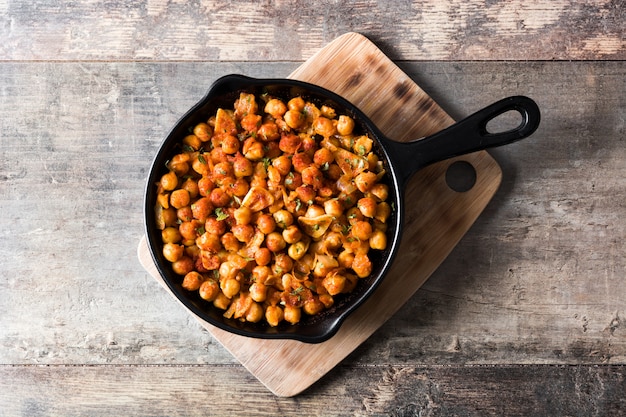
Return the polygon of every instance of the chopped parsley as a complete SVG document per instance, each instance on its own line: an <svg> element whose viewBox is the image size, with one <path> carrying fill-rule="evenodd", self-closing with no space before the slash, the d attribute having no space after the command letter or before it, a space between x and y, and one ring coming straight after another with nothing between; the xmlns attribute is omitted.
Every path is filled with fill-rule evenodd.
<svg viewBox="0 0 626 417"><path fill-rule="evenodd" d="M228 218L229 216L229 214L225 212L224 211L221 207L219 207L215 209L215 213L218 221L222 221Z"/></svg>

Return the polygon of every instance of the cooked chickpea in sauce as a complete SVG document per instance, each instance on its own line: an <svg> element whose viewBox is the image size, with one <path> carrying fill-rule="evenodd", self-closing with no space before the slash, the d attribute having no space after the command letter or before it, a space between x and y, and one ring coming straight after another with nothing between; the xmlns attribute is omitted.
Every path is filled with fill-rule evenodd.
<svg viewBox="0 0 626 417"><path fill-rule="evenodd" d="M203 300L224 311L224 317L250 322L264 322L275 327L282 322L297 324L304 315L315 315L331 307L338 296L353 291L359 281L372 273L371 250L383 250L387 248L386 224L391 212L383 165L372 151L373 141L368 136L356 133L354 120L326 105L319 107L299 96L284 102L280 98L241 93L231 109L221 108L191 129L180 141L180 151L169 159L166 172L158 181L155 208L157 226L162 231L163 255L180 277L183 289L197 293Z"/></svg>

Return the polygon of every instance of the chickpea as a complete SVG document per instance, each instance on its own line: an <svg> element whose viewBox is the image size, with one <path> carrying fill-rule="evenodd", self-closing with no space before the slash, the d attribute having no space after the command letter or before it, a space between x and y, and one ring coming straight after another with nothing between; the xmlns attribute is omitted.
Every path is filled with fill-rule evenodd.
<svg viewBox="0 0 626 417"><path fill-rule="evenodd" d="M391 213L391 207L388 203L384 202L380 202L376 207L376 212L374 218L382 223L386 223L386 222L389 217Z"/></svg>
<svg viewBox="0 0 626 417"><path fill-rule="evenodd" d="M343 242L343 237L341 233L335 232L330 232L325 235L323 242L324 246L330 251L334 251L341 248Z"/></svg>
<svg viewBox="0 0 626 417"><path fill-rule="evenodd" d="M183 138L183 144L193 149L194 150L198 150L202 146L202 142L196 135L192 134Z"/></svg>
<svg viewBox="0 0 626 417"><path fill-rule="evenodd" d="M301 146L302 140L299 136L292 133L283 134L279 142L279 150L287 154L295 154Z"/></svg>
<svg viewBox="0 0 626 417"><path fill-rule="evenodd" d="M284 120L289 127L293 129L297 129L304 125L306 121L306 117L302 112L293 110L288 110L284 115Z"/></svg>
<svg viewBox="0 0 626 417"><path fill-rule="evenodd" d="M351 135L354 128L354 121L351 117L344 115L340 115L338 119L337 125L336 128L339 134L343 136L346 136Z"/></svg>
<svg viewBox="0 0 626 417"><path fill-rule="evenodd" d="M346 279L344 276L336 274L329 274L322 280L322 284L327 291L332 296L339 294L344 290L346 283Z"/></svg>
<svg viewBox="0 0 626 417"><path fill-rule="evenodd" d="M187 190L189 193L191 199L195 199L198 195L199 193L198 182L191 178L189 178L185 180L181 186L181 188Z"/></svg>
<svg viewBox="0 0 626 417"><path fill-rule="evenodd" d="M193 131L194 135L198 137L202 142L206 142L210 140L211 137L213 132L211 127L206 123L199 123L194 127Z"/></svg>
<svg viewBox="0 0 626 417"><path fill-rule="evenodd" d="M287 271L291 271L293 268L293 261L287 254L283 253L278 253L275 257L275 261L274 265L276 270L279 270L284 272Z"/></svg>
<svg viewBox="0 0 626 417"><path fill-rule="evenodd" d="M220 292L219 285L216 281L212 279L208 279L201 284L199 288L199 294L201 298L205 300L210 302L215 300Z"/></svg>
<svg viewBox="0 0 626 417"><path fill-rule="evenodd" d="M279 99L274 98L269 100L266 104L264 111L269 114L275 119L281 118L285 113L287 111L287 107L284 102Z"/></svg>
<svg viewBox="0 0 626 417"><path fill-rule="evenodd" d="M193 159L192 164L192 169L197 173L203 176L206 176L210 174L210 166L205 155L199 155Z"/></svg>
<svg viewBox="0 0 626 417"><path fill-rule="evenodd" d="M231 184L230 185L230 193L235 196L241 198L245 197L245 196L248 192L250 188L250 184L243 178L238 178Z"/></svg>
<svg viewBox="0 0 626 417"><path fill-rule="evenodd" d="M281 155L273 160L272 162L272 166L277 170L280 175L284 176L288 175L291 169L292 164L290 158L285 155Z"/></svg>
<svg viewBox="0 0 626 417"><path fill-rule="evenodd" d="M305 242L301 241L299 241L290 245L288 249L288 254L292 259L296 260L300 260L305 255L307 250L307 246Z"/></svg>
<svg viewBox="0 0 626 417"><path fill-rule="evenodd" d="M356 176L354 180L355 185L361 192L365 193L371 189L377 180L377 176L375 173L368 171L363 171Z"/></svg>
<svg viewBox="0 0 626 417"><path fill-rule="evenodd" d="M260 321L264 316L264 311L262 306L255 302L252 302L245 316L245 320L252 323L256 323Z"/></svg>
<svg viewBox="0 0 626 417"><path fill-rule="evenodd" d="M252 218L252 212L250 208L246 206L244 206L237 208L234 212L234 216L236 223L236 224L243 225L247 225L251 222Z"/></svg>
<svg viewBox="0 0 626 417"><path fill-rule="evenodd" d="M313 187L313 189L318 190L323 187L323 174L320 169L315 166L308 166L302 170L301 175L302 173L302 178L303 184L309 185Z"/></svg>
<svg viewBox="0 0 626 417"><path fill-rule="evenodd" d="M257 281L252 284L249 289L249 293L252 299L257 302L261 302L260 303L265 301L267 297L267 287L266 285L262 283Z"/></svg>
<svg viewBox="0 0 626 417"><path fill-rule="evenodd" d="M248 138L244 143L242 149L243 155L248 159L252 161L257 161L262 159L265 155L263 148L263 144L259 141L258 141L253 138Z"/></svg>
<svg viewBox="0 0 626 417"><path fill-rule="evenodd" d="M234 177L234 172L232 164L229 162L220 162L215 165L212 172L214 180L217 180L228 177Z"/></svg>
<svg viewBox="0 0 626 417"><path fill-rule="evenodd" d="M268 266L264 266L256 265L252 270L252 278L256 284L264 284L270 275L271 271L269 267ZM265 288L265 291L267 291L267 288ZM256 299L255 299L257 301L261 301ZM264 287L260 287L258 288L262 288Z"/></svg>
<svg viewBox="0 0 626 417"><path fill-rule="evenodd" d="M221 265L221 261L218 255L213 254L212 252L206 251L201 250L199 255L200 261L203 267L208 271L218 270L220 265Z"/></svg>
<svg viewBox="0 0 626 417"><path fill-rule="evenodd" d="M178 184L178 178L175 172L171 171L168 172L161 177L160 182L162 188L167 191L171 191L175 190Z"/></svg>
<svg viewBox="0 0 626 417"><path fill-rule="evenodd" d="M200 221L205 222L213 211L214 209L213 205L208 197L202 197L194 202L191 206L191 209L193 217L194 218Z"/></svg>
<svg viewBox="0 0 626 417"><path fill-rule="evenodd" d="M298 187L302 186L302 181L301 174L296 172L291 171L293 172L290 172L285 176L284 183L287 189L292 191L297 189Z"/></svg>
<svg viewBox="0 0 626 417"><path fill-rule="evenodd" d="M307 134L302 134L302 144L300 150L308 155L312 158L317 150L319 149L318 142L315 137Z"/></svg>
<svg viewBox="0 0 626 417"><path fill-rule="evenodd" d="M325 213L334 217L338 217L342 215L344 210L343 207L342 202L337 199L329 199L331 200L326 200L324 203L324 211Z"/></svg>
<svg viewBox="0 0 626 417"><path fill-rule="evenodd" d="M283 238L287 244L292 244L297 242L301 240L303 236L303 235L298 226L297 226L293 224L283 230L282 234Z"/></svg>
<svg viewBox="0 0 626 417"><path fill-rule="evenodd" d="M185 206L176 210L176 213L177 217L181 222L190 221L193 219L193 212L190 206Z"/></svg>
<svg viewBox="0 0 626 417"><path fill-rule="evenodd" d="M357 253L354 259L352 264L352 268L359 278L364 278L371 274L372 270L372 264L366 253Z"/></svg>
<svg viewBox="0 0 626 417"><path fill-rule="evenodd" d="M253 171L253 165L251 161L245 157L241 153L237 153L233 161L233 169L234 175L238 178L240 178L252 175Z"/></svg>
<svg viewBox="0 0 626 417"><path fill-rule="evenodd" d="M357 205L359 210L365 217L372 218L376 215L377 206L376 202L373 198L369 197L365 197L358 200Z"/></svg>
<svg viewBox="0 0 626 417"><path fill-rule="evenodd" d="M320 110L322 115L330 119L335 119L337 115L335 109L326 105L322 105L321 109Z"/></svg>
<svg viewBox="0 0 626 417"><path fill-rule="evenodd" d="M259 215L256 221L257 227L261 232L267 235L275 230L276 224L273 215L267 214L263 214Z"/></svg>
<svg viewBox="0 0 626 417"><path fill-rule="evenodd" d="M174 172L178 177L182 177L187 174L190 168L189 162L191 161L189 154L185 153L181 154L176 154L171 160L168 165L169 169Z"/></svg>
<svg viewBox="0 0 626 417"><path fill-rule="evenodd" d="M325 148L321 148L316 150L313 157L313 162L319 167L325 167L326 171L334 160L334 155L329 149Z"/></svg>
<svg viewBox="0 0 626 417"><path fill-rule="evenodd" d="M322 116L322 114L320 110L314 103L310 102L305 102L303 113L305 113L307 120L307 121L310 125L317 118Z"/></svg>
<svg viewBox="0 0 626 417"><path fill-rule="evenodd" d="M184 251L184 246L169 242L164 244L162 252L164 257L170 262L175 262L179 260L183 257Z"/></svg>
<svg viewBox="0 0 626 417"><path fill-rule="evenodd" d="M282 308L275 305L271 305L266 308L265 316L266 320L270 326L274 327L278 325L284 318L284 314Z"/></svg>
<svg viewBox="0 0 626 417"><path fill-rule="evenodd" d="M369 239L369 244L371 249L382 250L386 249L387 243L387 237L385 233L381 230L378 229L373 231L373 232Z"/></svg>
<svg viewBox="0 0 626 417"><path fill-rule="evenodd" d="M177 260L172 263L172 268L175 273L179 275L183 276L192 271L194 267L194 263L192 259L186 256L182 256Z"/></svg>
<svg viewBox="0 0 626 417"><path fill-rule="evenodd" d="M222 141L221 147L225 154L232 155L238 152L240 147L240 143L239 141L235 136L231 135L225 135Z"/></svg>
<svg viewBox="0 0 626 417"><path fill-rule="evenodd" d="M352 264L354 260L355 254L349 251L343 251L338 255L337 259L340 267L348 269L352 267Z"/></svg>
<svg viewBox="0 0 626 417"><path fill-rule="evenodd" d="M303 306L302 309L306 314L310 315L314 315L320 313L325 307L323 303L318 299L320 298L313 298L305 301Z"/></svg>
<svg viewBox="0 0 626 417"><path fill-rule="evenodd" d="M240 289L240 282L233 278L229 278L231 279L226 279L221 282L220 287L223 293L227 298L231 298L238 294Z"/></svg>
<svg viewBox="0 0 626 417"><path fill-rule="evenodd" d="M332 296L328 294L320 294L319 296L319 300L323 305L324 307L328 309L333 306L334 302L334 300Z"/></svg>
<svg viewBox="0 0 626 417"><path fill-rule="evenodd" d="M371 152L367 155L368 166L369 170L376 172L378 172L382 167L383 166L379 163L379 159L378 157L375 153Z"/></svg>
<svg viewBox="0 0 626 417"><path fill-rule="evenodd" d="M213 305L217 308L222 310L226 310L229 306L231 302L231 299L227 297L220 291L213 302Z"/></svg>
<svg viewBox="0 0 626 417"><path fill-rule="evenodd" d="M313 204L314 200L317 195L314 189L310 186L306 185L302 185L295 189L297 195L301 202L306 204L308 205Z"/></svg>
<svg viewBox="0 0 626 417"><path fill-rule="evenodd" d="M195 240L198 235L198 230L202 224L196 220L192 220L187 222L182 222L179 226L179 231L184 241L185 240Z"/></svg>
<svg viewBox="0 0 626 417"><path fill-rule="evenodd" d="M278 157L283 154L279 147L279 142L277 141L269 141L271 142L266 142L264 143L264 147L265 157L271 160Z"/></svg>
<svg viewBox="0 0 626 417"><path fill-rule="evenodd" d="M379 183L375 183L377 184L372 185L369 190L372 195L376 197L379 201L384 201L388 199L389 191L389 187L385 184Z"/></svg>
<svg viewBox="0 0 626 417"><path fill-rule="evenodd" d="M337 133L336 127L331 120L325 117L317 117L313 122L313 128L316 133L322 136L327 137L334 135Z"/></svg>
<svg viewBox="0 0 626 417"><path fill-rule="evenodd" d="M217 218L213 216L206 218L205 227L205 231L212 234L219 235L223 235L226 231L226 223L222 221L217 220Z"/></svg>
<svg viewBox="0 0 626 417"><path fill-rule="evenodd" d="M367 221L356 221L352 226L351 232L353 236L362 241L369 240L372 235L372 228L371 224Z"/></svg>
<svg viewBox="0 0 626 417"><path fill-rule="evenodd" d="M303 111L305 106L305 102L303 98L298 96L290 99L287 104L288 109L290 110L299 111Z"/></svg>
<svg viewBox="0 0 626 417"><path fill-rule="evenodd" d="M280 134L278 126L273 122L262 123L257 132L257 137L261 139L262 141L267 142L276 140L280 138Z"/></svg>
<svg viewBox="0 0 626 417"><path fill-rule="evenodd" d="M195 271L191 271L185 275L181 284L183 288L189 291L195 291L199 289L204 279L201 274Z"/></svg>
<svg viewBox="0 0 626 417"><path fill-rule="evenodd" d="M226 251L231 252L236 252L240 249L240 245L239 241L234 235L232 232L228 232L222 235L220 240L222 245Z"/></svg>
<svg viewBox="0 0 626 417"><path fill-rule="evenodd" d="M288 227L293 224L294 220L293 215L287 210L283 209L274 213L273 216L275 223L280 227L284 229Z"/></svg>
<svg viewBox="0 0 626 417"><path fill-rule="evenodd" d="M222 135L214 137L211 142L214 147L212 151L211 149L208 159L205 155L202 155L203 160L209 165L207 161L210 160L214 164L216 164L224 162L228 162L229 155L225 153L222 147L222 141L221 139Z"/></svg>
<svg viewBox="0 0 626 417"><path fill-rule="evenodd" d="M275 253L282 251L286 247L286 243L281 234L277 232L272 232L266 236L265 242L268 249Z"/></svg>
<svg viewBox="0 0 626 417"><path fill-rule="evenodd" d="M169 201L170 195L169 193L159 193L157 196L157 206L154 208L156 209L157 223L160 222L163 224L165 223L165 219L163 218L163 214L166 210L173 211L174 221L176 221L176 210L170 207ZM164 226L158 226L161 228Z"/></svg>
<svg viewBox="0 0 626 417"><path fill-rule="evenodd" d="M207 233L205 232L197 238L195 242L198 247L202 250L207 251L212 253L216 253L222 249L221 241L219 236L215 234L211 233Z"/></svg>
<svg viewBox="0 0 626 417"><path fill-rule="evenodd" d="M231 230L233 234L237 239L239 241L243 243L247 243L251 240L254 235L254 227L249 224L237 224L232 226Z"/></svg>
<svg viewBox="0 0 626 417"><path fill-rule="evenodd" d="M264 266L268 265L271 261L271 259L272 255L270 250L266 248L259 248L255 253L254 255L255 261L259 266Z"/></svg>
<svg viewBox="0 0 626 417"><path fill-rule="evenodd" d="M312 160L308 153L300 152L293 155L292 160L292 164L295 171L301 173L306 168L312 165Z"/></svg>
<svg viewBox="0 0 626 417"><path fill-rule="evenodd" d="M177 228L170 226L162 230L161 234L163 243L176 243L181 241L182 237L178 228Z"/></svg>
<svg viewBox="0 0 626 417"><path fill-rule="evenodd" d="M225 191L220 188L214 188L210 194L210 200L214 207L219 207L219 208L227 206L231 202L231 198Z"/></svg>
<svg viewBox="0 0 626 417"><path fill-rule="evenodd" d="M292 324L297 324L301 319L301 308L294 306L285 306L284 311L284 320Z"/></svg>
<svg viewBox="0 0 626 417"><path fill-rule="evenodd" d="M205 197L210 195L210 193L215 186L213 182L210 178L206 177L202 177L202 178L198 180L198 187L199 193L200 195Z"/></svg>

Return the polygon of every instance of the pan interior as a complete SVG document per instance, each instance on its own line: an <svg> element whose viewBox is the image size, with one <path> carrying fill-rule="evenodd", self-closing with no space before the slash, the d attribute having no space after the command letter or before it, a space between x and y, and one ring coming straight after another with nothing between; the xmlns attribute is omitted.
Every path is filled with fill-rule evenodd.
<svg viewBox="0 0 626 417"><path fill-rule="evenodd" d="M224 81L216 83L206 96L179 120L165 140L154 160L147 184L145 204L145 217L147 237L150 250L159 271L167 284L181 302L200 318L220 328L245 336L265 338L289 338L311 343L323 342L334 334L345 317L364 301L381 281L389 267L398 245L402 207L395 173L384 148L384 138L364 115L345 100L316 86L307 85L292 80L272 81L245 78L229 80L226 76ZM194 126L216 112L219 107L231 108L241 92L252 93L257 96L266 95L287 100L298 95L319 106L326 105L333 107L338 113L351 116L355 121L355 132L369 135L374 141L374 151L383 163L387 173L384 181L389 187L389 201L392 206L392 213L388 221L388 245L384 251L373 250L368 253L373 265L372 275L360 280L355 289L350 293L335 297L335 303L331 308L313 316L303 315L299 324L293 325L284 322L275 327L260 323L251 323L222 317L223 312L199 297L198 293L187 291L181 287L182 278L173 272L169 262L163 257L160 231L155 225L154 204L156 200L156 189L154 185L167 170L166 163L170 156L174 154L180 140Z"/></svg>

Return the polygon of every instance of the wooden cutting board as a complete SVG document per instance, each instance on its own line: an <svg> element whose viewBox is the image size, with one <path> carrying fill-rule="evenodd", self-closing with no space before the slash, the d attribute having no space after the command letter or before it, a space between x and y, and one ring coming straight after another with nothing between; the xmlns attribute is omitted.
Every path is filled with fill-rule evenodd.
<svg viewBox="0 0 626 417"><path fill-rule="evenodd" d="M401 307L427 279L448 255L483 210L498 188L501 178L501 171L497 163L484 151L435 164L419 171L409 182L405 192L406 206L405 223L399 252L388 275L373 296L346 321L335 336L322 344L310 344L289 340L265 340L248 338L228 333L199 319L202 325L237 359L276 396L293 396L303 391L327 373L371 335ZM407 141L435 133L454 122L438 105L371 42L360 34L348 33L329 43L288 77L318 84L345 97L367 114L386 136L396 141ZM449 165L456 160L467 161L476 170L476 183L469 191L457 192L448 187L445 177ZM138 248L139 259L148 272L169 291L154 266L144 238Z"/></svg>

